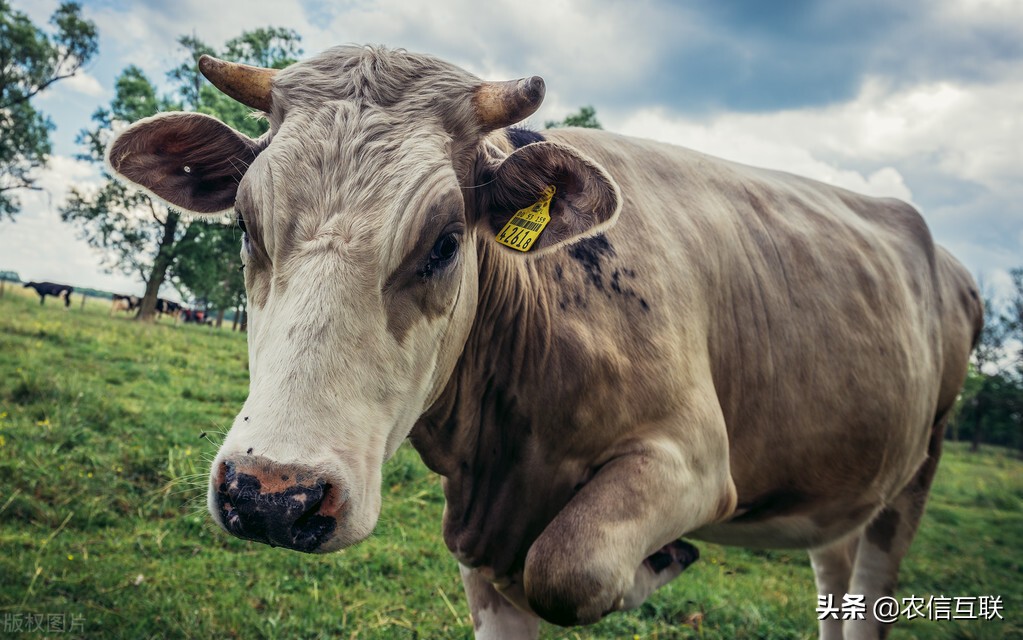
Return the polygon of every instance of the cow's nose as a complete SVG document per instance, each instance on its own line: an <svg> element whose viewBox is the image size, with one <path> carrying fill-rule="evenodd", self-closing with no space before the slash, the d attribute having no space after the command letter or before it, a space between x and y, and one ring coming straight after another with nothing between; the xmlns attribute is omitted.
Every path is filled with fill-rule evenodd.
<svg viewBox="0 0 1023 640"><path fill-rule="evenodd" d="M228 532L239 537L305 552L315 552L334 532L346 506L341 489L311 469L293 465L282 465L258 456L247 455L221 461L215 477L215 504L221 523Z"/></svg>

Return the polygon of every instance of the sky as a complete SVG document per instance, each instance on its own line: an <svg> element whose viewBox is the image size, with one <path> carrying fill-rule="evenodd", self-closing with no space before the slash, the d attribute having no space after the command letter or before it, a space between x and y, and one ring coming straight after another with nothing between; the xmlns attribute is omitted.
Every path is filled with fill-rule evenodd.
<svg viewBox="0 0 1023 640"><path fill-rule="evenodd" d="M1023 0L801 0L709 2L656 0L628 2L607 0L436 0L420 3L403 0L176 0L84 0L83 13L99 27L99 54L81 74L42 93L33 103L56 123L50 165L38 178L45 191L22 193L23 209L14 222L0 221L0 270L16 270L24 280L47 280L137 295L145 289L138 277L104 273L99 254L78 237L77 229L60 221L58 210L70 187L86 188L100 179L95 167L75 159L77 135L97 108L110 103L117 74L133 63L166 88L165 72L184 58L176 37L191 33L217 48L249 28L286 26L300 33L305 57L339 43L378 44L436 55L487 79L500 80L540 74L548 84L545 104L527 123L535 128L592 104L604 129L669 142L739 162L797 173L866 194L902 198L920 209L938 242L952 251L997 296L1009 292L1009 268L1023 265ZM45 26L58 0L13 0L13 7Z"/></svg>

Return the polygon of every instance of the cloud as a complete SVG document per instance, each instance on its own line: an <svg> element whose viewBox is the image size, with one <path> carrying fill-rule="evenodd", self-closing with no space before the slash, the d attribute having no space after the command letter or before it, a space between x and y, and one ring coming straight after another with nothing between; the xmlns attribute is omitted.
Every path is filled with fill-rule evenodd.
<svg viewBox="0 0 1023 640"><path fill-rule="evenodd" d="M38 101L45 103L51 103L65 98L60 94L60 90L74 92L92 98L101 98L107 95L107 91L95 76L83 71L79 71L74 75L61 81L53 86L52 90L46 90L39 94Z"/></svg>
<svg viewBox="0 0 1023 640"><path fill-rule="evenodd" d="M872 195L890 195L910 200L922 210L937 238L963 259L971 270L999 274L991 279L1000 282L1007 268L1023 262L1023 144L1023 5L1016 0L801 0L785 3L708 3L695 1L643 0L628 4L603 0L569 2L440 0L430 3L383 0L336 3L325 0L223 0L214 6L203 0L159 1L85 0L85 14L100 26L101 50L88 76L107 88L126 64L139 64L154 81L165 84L165 72L183 59L175 38L192 33L216 47L245 30L268 25L291 27L302 35L306 56L342 43L374 43L434 54L491 80L542 74L549 88L544 106L532 119L533 126L590 104L608 129L672 142L738 161L798 173ZM63 155L74 152L73 138L95 107L97 86L84 77L81 88L56 89L45 110L58 122L54 148ZM46 21L58 0L14 0L15 5Z"/></svg>
<svg viewBox="0 0 1023 640"><path fill-rule="evenodd" d="M973 272L989 272L1000 283L1009 269L1023 262L1023 168L1023 118L1023 83L1015 73L989 84L941 82L903 87L878 78L867 78L857 95L845 103L752 114L733 111L703 118L658 108L618 112L604 119L610 128L628 134L664 140L739 162L793 172L870 195L897 197L914 203L922 211L938 241L948 246Z"/></svg>
<svg viewBox="0 0 1023 640"><path fill-rule="evenodd" d="M158 85L166 84L165 73L184 59L184 52L176 42L180 36L193 34L216 49L222 47L226 41L248 30L272 25L293 28L304 34L313 28L302 3L297 0L220 0L214 6L205 0L187 0L171 3L154 0L131 2L121 1L86 6L85 15L96 22L101 36L101 46L112 48L122 63L118 70L129 64L136 64Z"/></svg>
<svg viewBox="0 0 1023 640"><path fill-rule="evenodd" d="M746 164L785 171L802 175L869 195L897 197L909 201L912 195L898 171L890 166L879 167L868 175L815 158L811 150L793 141L776 136L775 124L766 120L754 121L747 117L721 116L706 124L666 114L663 110L643 110L630 115L622 122L613 124L612 128L625 134L665 141L694 149L712 155Z"/></svg>
<svg viewBox="0 0 1023 640"><path fill-rule="evenodd" d="M140 292L143 288L137 280L117 274L105 274L100 272L98 254L78 237L74 227L61 221L59 211L71 186L86 190L96 185L100 179L98 171L92 164L63 156L52 156L48 168L39 172L37 184L43 191L23 191L18 194L23 207L15 222L6 221L0 222L0 269L17 271L24 280L65 282L77 286L92 287L124 292Z"/></svg>

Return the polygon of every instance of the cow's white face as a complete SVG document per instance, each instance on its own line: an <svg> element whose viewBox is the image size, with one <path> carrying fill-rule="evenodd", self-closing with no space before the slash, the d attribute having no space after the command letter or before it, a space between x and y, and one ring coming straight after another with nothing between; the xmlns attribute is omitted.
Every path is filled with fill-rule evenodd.
<svg viewBox="0 0 1023 640"><path fill-rule="evenodd" d="M550 222L532 253L542 252L610 224L618 210L617 189L600 167L553 142L530 145L507 155L483 140L486 128L472 122L460 125L410 99L414 106L383 108L364 99L289 98L276 80L270 135L256 142L203 115L165 114L136 123L113 142L108 153L112 168L124 178L191 212L212 214L233 206L246 228L242 251L249 304L250 393L212 465L209 507L216 521L235 535L304 551L326 552L355 543L371 533L380 511L381 467L444 388L458 360L475 319L478 288L478 243L488 242L517 209L533 204L547 185L557 185ZM474 119L496 90L461 72ZM515 89L532 88L530 113L543 97L541 80ZM303 77L302 64L287 70L292 81ZM315 73L329 56L305 63Z"/></svg>
<svg viewBox="0 0 1023 640"><path fill-rule="evenodd" d="M253 162L241 184L236 207L247 229L242 250L249 301L250 393L213 465L248 456L262 457L285 467L306 466L340 492L347 511L334 536L317 550L330 550L361 540L373 530L379 511L381 467L443 388L465 341L476 307L476 254L461 191L440 133L425 131L411 138L375 140L366 131L389 123L382 113L358 113L342 104L332 113L317 114L336 125L315 143L296 133L311 126L302 120L284 123L271 146ZM218 484L216 476L209 492L214 517L230 517L218 504ZM279 188L305 182L304 190Z"/></svg>

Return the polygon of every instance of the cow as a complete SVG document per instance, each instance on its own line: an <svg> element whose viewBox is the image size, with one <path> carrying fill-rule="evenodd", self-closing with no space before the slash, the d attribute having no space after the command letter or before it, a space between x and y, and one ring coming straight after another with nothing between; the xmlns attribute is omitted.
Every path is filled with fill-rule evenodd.
<svg viewBox="0 0 1023 640"><path fill-rule="evenodd" d="M192 323L206 325L212 325L214 319L208 316L204 310L198 309L184 308L181 313L181 317L184 323Z"/></svg>
<svg viewBox="0 0 1023 640"><path fill-rule="evenodd" d="M112 294L112 302L111 309L108 315L113 315L114 311L121 311L130 312L135 310L139 307L140 300L137 296L131 295L126 295Z"/></svg>
<svg viewBox="0 0 1023 640"><path fill-rule="evenodd" d="M161 298L158 298L156 302L155 310L161 317L165 314L169 315L177 322L183 307L178 303Z"/></svg>
<svg viewBox="0 0 1023 640"><path fill-rule="evenodd" d="M431 56L373 47L337 47L277 72L203 57L199 68L223 92L266 115L269 133L254 140L200 113L168 113L137 121L110 143L107 160L119 177L196 216L219 216L233 209L241 221L249 322L250 392L212 464L207 503L215 523L235 536L305 552L326 553L355 544L373 532L381 507L381 466L408 437L428 467L444 477L444 542L458 561L478 638L537 636L540 618L559 625L587 624L639 603L696 559L690 539L758 547L808 548L820 595L841 599L847 593L865 596L865 620L822 620L822 638L884 636L889 629L872 615L872 603L894 591L899 566L917 529L940 456L942 436L983 319L975 284L960 263L935 243L921 215L906 202L868 197L794 175L745 166L671 145L587 129L529 131L514 127L537 110L546 90L541 77L491 83Z"/></svg>
<svg viewBox="0 0 1023 640"><path fill-rule="evenodd" d="M72 286L59 284L48 282L28 282L24 284L23 288L33 288L40 297L40 305L44 305L46 296L52 296L64 300L65 309L69 307L71 302L70 297L74 289Z"/></svg>

